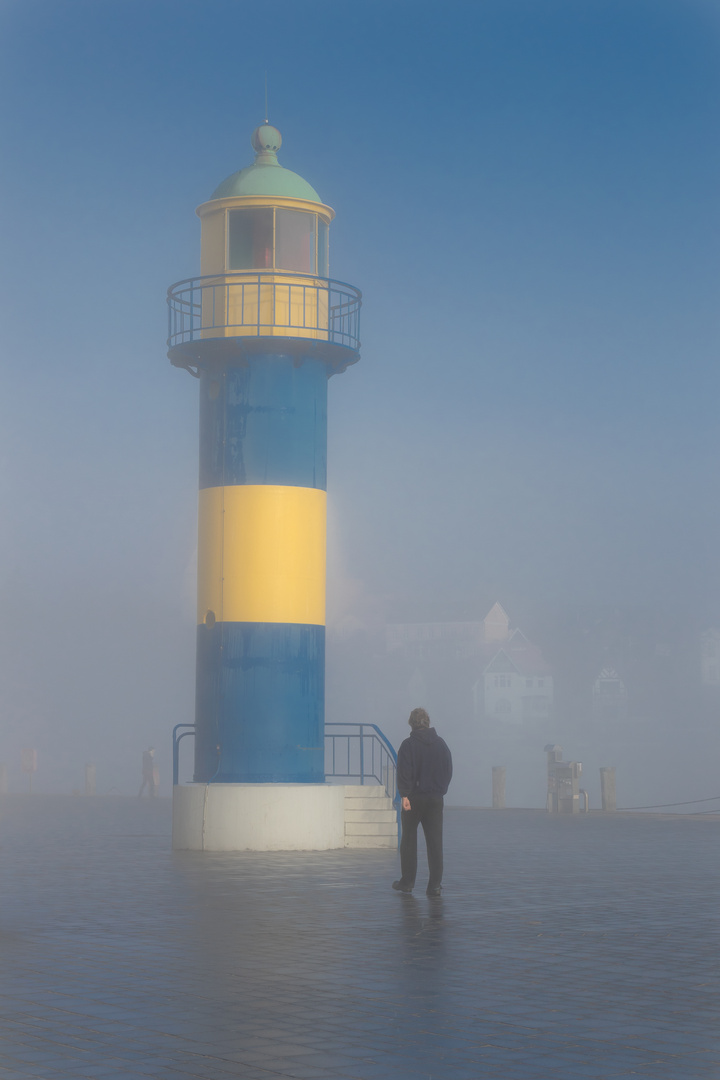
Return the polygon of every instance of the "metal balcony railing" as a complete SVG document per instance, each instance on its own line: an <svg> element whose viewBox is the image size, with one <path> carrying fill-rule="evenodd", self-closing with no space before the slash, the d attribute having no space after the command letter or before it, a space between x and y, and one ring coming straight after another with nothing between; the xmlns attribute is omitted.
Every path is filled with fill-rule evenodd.
<svg viewBox="0 0 720 1080"><path fill-rule="evenodd" d="M359 316L361 304L361 291L346 283L308 275L275 271L224 273L186 279L170 286L168 290L168 349L217 338L277 336L312 338L357 352L359 348Z"/></svg>

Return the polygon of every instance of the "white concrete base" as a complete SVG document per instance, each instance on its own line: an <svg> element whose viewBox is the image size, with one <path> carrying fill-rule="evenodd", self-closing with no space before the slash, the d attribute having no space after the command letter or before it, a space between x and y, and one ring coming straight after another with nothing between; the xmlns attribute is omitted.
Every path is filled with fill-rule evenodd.
<svg viewBox="0 0 720 1080"><path fill-rule="evenodd" d="M345 786L329 784L213 784L176 785L173 789L172 847L176 850L217 851L326 850L345 847Z"/></svg>

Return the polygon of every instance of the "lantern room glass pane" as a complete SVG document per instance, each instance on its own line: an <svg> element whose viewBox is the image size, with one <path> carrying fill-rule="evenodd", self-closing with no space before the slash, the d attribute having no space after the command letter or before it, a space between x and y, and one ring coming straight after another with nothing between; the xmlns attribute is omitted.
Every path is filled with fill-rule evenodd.
<svg viewBox="0 0 720 1080"><path fill-rule="evenodd" d="M228 240L229 270L236 270L272 268L273 240L273 212L271 208L259 208L261 209L233 210L229 211Z"/></svg>
<svg viewBox="0 0 720 1080"><path fill-rule="evenodd" d="M316 273L316 247L315 238L316 214L277 208L276 213L275 268L299 272Z"/></svg>
<svg viewBox="0 0 720 1080"><path fill-rule="evenodd" d="M329 228L326 222L318 219L318 275L324 277L329 277L329 256L328 252L329 242Z"/></svg>

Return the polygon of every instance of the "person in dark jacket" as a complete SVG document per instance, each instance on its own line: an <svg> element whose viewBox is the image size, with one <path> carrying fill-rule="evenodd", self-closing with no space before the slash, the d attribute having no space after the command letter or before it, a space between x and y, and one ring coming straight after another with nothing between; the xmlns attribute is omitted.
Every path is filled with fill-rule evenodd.
<svg viewBox="0 0 720 1080"><path fill-rule="evenodd" d="M402 799L402 832L400 849L401 861L401 878L393 883L393 889L407 894L413 891L417 870L417 825L422 825L426 843L429 872L427 896L439 896L441 892L443 869L443 849L442 842L444 797L452 777L452 760L449 748L430 725L429 715L424 708L415 708L411 713L408 722L412 730L410 737L403 741L398 751L397 772L398 792Z"/></svg>

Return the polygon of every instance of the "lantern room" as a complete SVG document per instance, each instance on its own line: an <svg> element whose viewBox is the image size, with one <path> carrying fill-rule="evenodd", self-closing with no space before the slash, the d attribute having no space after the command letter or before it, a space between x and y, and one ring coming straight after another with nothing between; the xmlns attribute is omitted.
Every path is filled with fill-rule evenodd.
<svg viewBox="0 0 720 1080"><path fill-rule="evenodd" d="M253 164L229 176L196 211L201 220L201 275L172 285L168 295L170 310L168 343L171 362L194 373L199 366L206 365L212 356L225 357L227 348L246 349L253 340L284 338L283 349L292 352L310 339L321 352L329 374L343 370L359 356L357 335L360 295L354 287L329 279L329 227L335 213L304 178L279 164L277 154L282 142L278 129L266 123L255 130L251 141L256 154ZM216 353L207 351L214 341Z"/></svg>
<svg viewBox="0 0 720 1080"><path fill-rule="evenodd" d="M315 191L302 177L280 165L277 159L277 150L281 144L280 132L270 125L263 125L254 132L252 142L257 154L254 164L232 175L217 188L208 202L200 206L197 212L202 221L201 268L202 275L226 272L278 270L327 278L329 274L328 234L334 211L323 204Z"/></svg>

